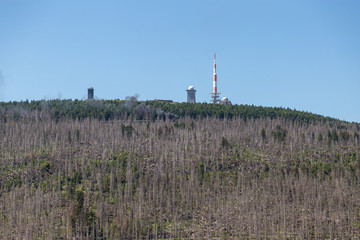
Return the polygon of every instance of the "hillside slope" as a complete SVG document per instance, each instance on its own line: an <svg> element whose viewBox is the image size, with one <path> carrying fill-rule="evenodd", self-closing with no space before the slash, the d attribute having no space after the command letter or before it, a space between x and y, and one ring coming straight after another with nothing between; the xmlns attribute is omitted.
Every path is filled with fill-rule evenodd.
<svg viewBox="0 0 360 240"><path fill-rule="evenodd" d="M168 110L169 106L152 103L142 104L143 112L139 111L141 103L124 107L125 102L109 101L120 109L105 121L106 110L112 111L107 102L95 109L100 117L84 110L72 115L78 108L73 108L75 101L55 101L46 106L32 107L34 103L10 104L0 107L0 154L0 239L33 239L37 238L54 239L156 239L183 238L187 239L226 238L330 238L348 239L360 236L360 129L358 124L325 119L306 121L280 117L228 117L220 118L216 115L200 117ZM196 103L195 107L205 111L209 106ZM140 115L146 110L149 115Z"/></svg>

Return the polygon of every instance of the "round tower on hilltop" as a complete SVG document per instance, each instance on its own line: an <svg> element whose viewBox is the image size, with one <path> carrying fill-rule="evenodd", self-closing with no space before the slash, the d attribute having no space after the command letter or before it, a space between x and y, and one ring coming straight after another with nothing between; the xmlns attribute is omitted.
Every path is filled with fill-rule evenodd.
<svg viewBox="0 0 360 240"><path fill-rule="evenodd" d="M187 102L190 103L196 103L196 95L195 97L196 89L195 91L194 86L189 86L187 90L186 89L187 93Z"/></svg>

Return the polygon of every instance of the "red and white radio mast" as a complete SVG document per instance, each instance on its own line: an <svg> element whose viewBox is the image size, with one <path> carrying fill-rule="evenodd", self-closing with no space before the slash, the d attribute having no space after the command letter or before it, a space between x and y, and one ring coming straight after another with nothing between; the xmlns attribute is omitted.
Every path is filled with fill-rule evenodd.
<svg viewBox="0 0 360 240"><path fill-rule="evenodd" d="M211 102L213 102L215 104L219 103L219 94L221 94L217 92L217 82L216 65L216 56L214 53L214 57L213 74L213 92L210 94L212 95L211 98Z"/></svg>

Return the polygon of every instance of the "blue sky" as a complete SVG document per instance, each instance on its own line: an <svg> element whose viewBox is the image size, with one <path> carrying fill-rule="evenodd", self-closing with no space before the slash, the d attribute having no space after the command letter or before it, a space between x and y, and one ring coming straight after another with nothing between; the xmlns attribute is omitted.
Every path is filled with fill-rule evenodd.
<svg viewBox="0 0 360 240"><path fill-rule="evenodd" d="M217 54L218 91L236 104L243 104L292 108L333 117L343 120L360 122L360 0L292 0L251 0L247 1L233 0L216 1L210 0L119 1L67 0L58 1L40 0L0 0L0 101L55 99L86 99L88 87L93 86L98 99L121 99L139 93L139 100L162 99L171 99L179 102L186 101L186 88L190 85L195 85L197 102L209 102L212 89L212 75L213 53Z"/></svg>

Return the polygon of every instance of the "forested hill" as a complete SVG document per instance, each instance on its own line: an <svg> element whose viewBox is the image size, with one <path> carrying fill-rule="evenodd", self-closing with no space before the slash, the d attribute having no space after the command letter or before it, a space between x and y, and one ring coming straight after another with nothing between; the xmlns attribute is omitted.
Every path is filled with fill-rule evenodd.
<svg viewBox="0 0 360 240"><path fill-rule="evenodd" d="M63 118L80 119L91 118L105 120L110 120L122 118L132 118L137 120L150 119L154 120L159 117L165 118L167 117L172 119L179 117L203 118L207 117L224 118L230 119L234 117L239 117L245 119L270 118L271 119L284 119L299 122L309 123L314 121L331 122L341 122L336 119L306 112L299 111L277 107L267 107L243 105L234 105L230 106L209 104L205 103L174 103L155 101L137 101L135 97L129 97L127 101L117 100L96 100L92 101L72 100L53 100L10 102L4 102L0 103L0 115L3 119L10 118L18 119L32 111L49 111L51 117L57 120Z"/></svg>
<svg viewBox="0 0 360 240"><path fill-rule="evenodd" d="M276 239L359 239L360 232L360 124L344 122L318 115L281 108L270 108L240 105L227 106L208 104L169 103L156 101L138 102L135 97L124 100L99 101L60 100L0 103L0 239Z"/></svg>

